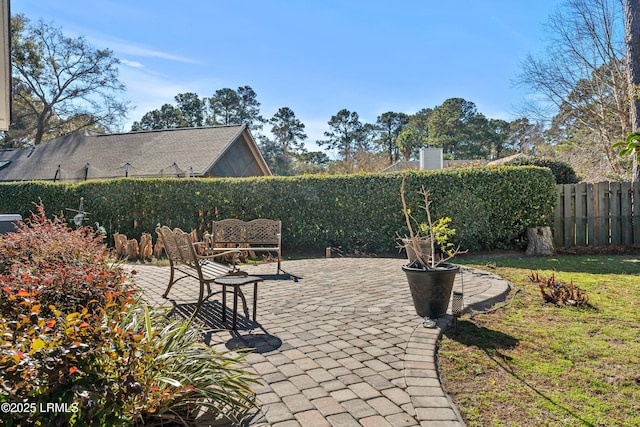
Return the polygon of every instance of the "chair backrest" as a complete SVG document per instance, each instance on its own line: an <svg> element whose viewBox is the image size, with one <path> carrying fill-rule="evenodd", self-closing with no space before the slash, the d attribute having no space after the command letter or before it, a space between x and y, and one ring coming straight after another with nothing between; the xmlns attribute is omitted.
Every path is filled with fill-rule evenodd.
<svg viewBox="0 0 640 427"><path fill-rule="evenodd" d="M194 246L189 234L176 227L173 231L168 226L156 227L156 231L159 237L162 241L169 260L174 263L183 264L196 268L198 264L198 260Z"/></svg>
<svg viewBox="0 0 640 427"><path fill-rule="evenodd" d="M247 222L236 219L225 219L218 221L214 221L213 226L212 235L215 242L223 244L230 243L267 244L280 245L281 221L268 219L257 219Z"/></svg>
<svg viewBox="0 0 640 427"><path fill-rule="evenodd" d="M241 243L246 242L246 230L244 221L236 219L226 219L224 220L214 221L212 228L212 236L215 243Z"/></svg>

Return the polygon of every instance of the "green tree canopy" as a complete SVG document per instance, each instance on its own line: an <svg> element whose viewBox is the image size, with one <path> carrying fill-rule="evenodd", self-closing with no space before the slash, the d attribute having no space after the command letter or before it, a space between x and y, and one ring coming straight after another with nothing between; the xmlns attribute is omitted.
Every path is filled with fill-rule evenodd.
<svg viewBox="0 0 640 427"><path fill-rule="evenodd" d="M249 86L243 86L235 90L228 88L218 89L213 96L208 99L209 103L209 116L206 124L213 125L247 124L252 131L261 130L264 119L260 114L260 104L257 100L257 95L253 89Z"/></svg>
<svg viewBox="0 0 640 427"><path fill-rule="evenodd" d="M304 131L305 126L300 120L296 118L294 111L287 107L281 107L268 122L271 124L271 131L276 142L281 146L284 153L289 153L298 151L302 149L307 136Z"/></svg>
<svg viewBox="0 0 640 427"><path fill-rule="evenodd" d="M450 98L434 108L429 115L428 122L428 132L427 143L432 146L443 148L443 153L459 159L470 159L487 157L490 151L490 144L485 141L489 132L487 118L478 112L474 103L460 98Z"/></svg>
<svg viewBox="0 0 640 427"><path fill-rule="evenodd" d="M409 115L402 113L388 111L377 117L375 125L375 130L377 134L377 138L373 141L385 151L386 151L389 157L389 164L392 164L398 160L398 154L399 148L397 142L399 136L409 122Z"/></svg>
<svg viewBox="0 0 640 427"><path fill-rule="evenodd" d="M208 98L209 106L209 116L207 120L207 124L212 125L221 125L240 124L238 114L239 99L236 91L230 88L223 88L216 91L212 97Z"/></svg>
<svg viewBox="0 0 640 427"><path fill-rule="evenodd" d="M354 151L364 148L367 142L364 126L359 119L359 115L346 109L342 109L336 115L332 116L328 123L331 130L324 132L324 136L328 139L316 141L318 145L325 146L329 149L336 149L347 165L348 168L353 169L353 157Z"/></svg>
<svg viewBox="0 0 640 427"><path fill-rule="evenodd" d="M396 143L399 153L406 162L417 156L419 149L427 145L428 141L428 134L429 119L430 115L433 110L429 108L424 108L409 117L408 123L402 130L398 136Z"/></svg>
<svg viewBox="0 0 640 427"><path fill-rule="evenodd" d="M165 104L158 110L154 110L145 114L139 122L134 122L131 130L136 131L160 129L168 129L173 128L188 127L188 122L183 118L182 111L170 104Z"/></svg>
<svg viewBox="0 0 640 427"><path fill-rule="evenodd" d="M300 120L295 117L295 113L289 107L283 107L268 121L271 125L271 132L273 139L262 136L260 146L263 155L273 173L279 175L293 175L293 171L292 162L295 157L304 152L304 141L308 138L304 132L305 126Z"/></svg>
<svg viewBox="0 0 640 427"><path fill-rule="evenodd" d="M203 99L202 101L197 94L192 92L182 93L175 96L175 99L177 103L177 107L180 111L183 119L187 127L199 127L204 125L204 114L206 105Z"/></svg>
<svg viewBox="0 0 640 427"><path fill-rule="evenodd" d="M257 100L257 95L253 89L249 86L243 86L238 88L236 92L238 99L237 113L238 119L240 124L247 124L252 131L257 131L262 129L265 119L260 114L260 104Z"/></svg>

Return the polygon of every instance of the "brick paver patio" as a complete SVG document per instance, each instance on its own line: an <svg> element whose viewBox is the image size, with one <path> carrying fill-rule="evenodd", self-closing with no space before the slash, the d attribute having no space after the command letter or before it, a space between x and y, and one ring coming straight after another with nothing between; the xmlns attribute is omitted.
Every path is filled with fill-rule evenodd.
<svg viewBox="0 0 640 427"><path fill-rule="evenodd" d="M439 319L437 329L426 329L415 312L405 276L400 267L406 261L392 258L330 258L287 261L282 264L286 272L298 277L298 281L275 275L276 265L270 264L243 267L250 275L263 275L266 280L258 285L257 323L241 316L237 332L222 329L220 295L213 297L205 303L196 320L207 330L206 341L212 346L225 349L255 348L246 360L264 383L256 389L260 408L246 424L254 426L294 427L300 426L464 426L456 408L442 389L435 364L435 343L452 316ZM170 301L161 297L168 283L169 267L136 265L136 281L145 291L146 297L154 306L166 305L188 313L193 310L198 288L197 282L186 279L177 283L169 295ZM455 290L464 289L464 306L479 309L489 306L505 296L509 288L509 283L495 274L465 267L456 279ZM253 286L245 286L244 291L251 312ZM230 326L232 298L227 295L227 322Z"/></svg>

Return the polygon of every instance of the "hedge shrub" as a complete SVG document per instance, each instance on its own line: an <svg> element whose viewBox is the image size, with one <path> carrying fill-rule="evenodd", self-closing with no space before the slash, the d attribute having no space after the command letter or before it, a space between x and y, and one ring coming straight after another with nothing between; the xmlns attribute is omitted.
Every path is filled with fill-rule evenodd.
<svg viewBox="0 0 640 427"><path fill-rule="evenodd" d="M211 229L212 221L227 218L250 220L261 217L282 220L284 253L321 250L329 246L374 253L397 253L397 236L407 234L399 195L402 173L386 174L363 174L344 176L317 176L199 179L125 179L102 181L90 181L80 184L58 184L35 182L4 184L0 185L0 212L28 214L32 202L42 198L50 211L63 211L67 208L77 208L80 197L84 197L84 208L91 213L89 221L103 224L109 233L119 232L138 239L143 232L150 232L155 238L155 228L158 223L187 230L196 229L201 233ZM417 192L423 184L431 192L433 217L448 216L452 218L452 227L457 229L455 243L469 250L522 247L524 234L528 226L551 225L556 194L554 178L549 170L536 167L476 167L427 172L407 172L407 195L409 206L416 210L421 202Z"/></svg>
<svg viewBox="0 0 640 427"><path fill-rule="evenodd" d="M527 157L519 157L504 163L505 166L532 166L545 167L551 169L556 181L556 184L571 184L579 182L578 176L572 166L568 163L563 161L557 160L544 159Z"/></svg>

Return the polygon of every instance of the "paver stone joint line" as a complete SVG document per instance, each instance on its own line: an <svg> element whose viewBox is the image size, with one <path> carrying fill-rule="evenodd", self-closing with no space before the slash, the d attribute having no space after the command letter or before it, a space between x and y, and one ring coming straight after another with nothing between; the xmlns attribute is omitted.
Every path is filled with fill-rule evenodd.
<svg viewBox="0 0 640 427"><path fill-rule="evenodd" d="M286 267L300 278L300 283L281 280L260 294L260 309L256 309L257 291L254 286L254 318L260 310L261 325L267 336L280 338L280 348L269 346L266 352L250 353L245 360L255 362L248 367L260 375L263 385L256 387L257 399L263 406L248 424L257 426L270 425L329 425L342 422L355 425L440 425L465 426L458 411L444 392L440 383L435 362L436 342L452 318L450 314L438 320L435 329L425 329L413 308L409 291L398 292L406 283L400 273L401 259L332 258L288 261ZM508 282L496 275L465 267L465 309L484 308L505 296L509 288ZM144 290L148 301L159 306L165 305L157 284L167 281L169 268L136 265L136 281ZM230 335L237 337L239 332L218 329L211 333L210 345L224 351ZM268 264L249 267L253 276L268 275ZM192 299L198 287L183 286L180 297ZM353 270L362 274L358 283L346 279L353 276Z"/></svg>

